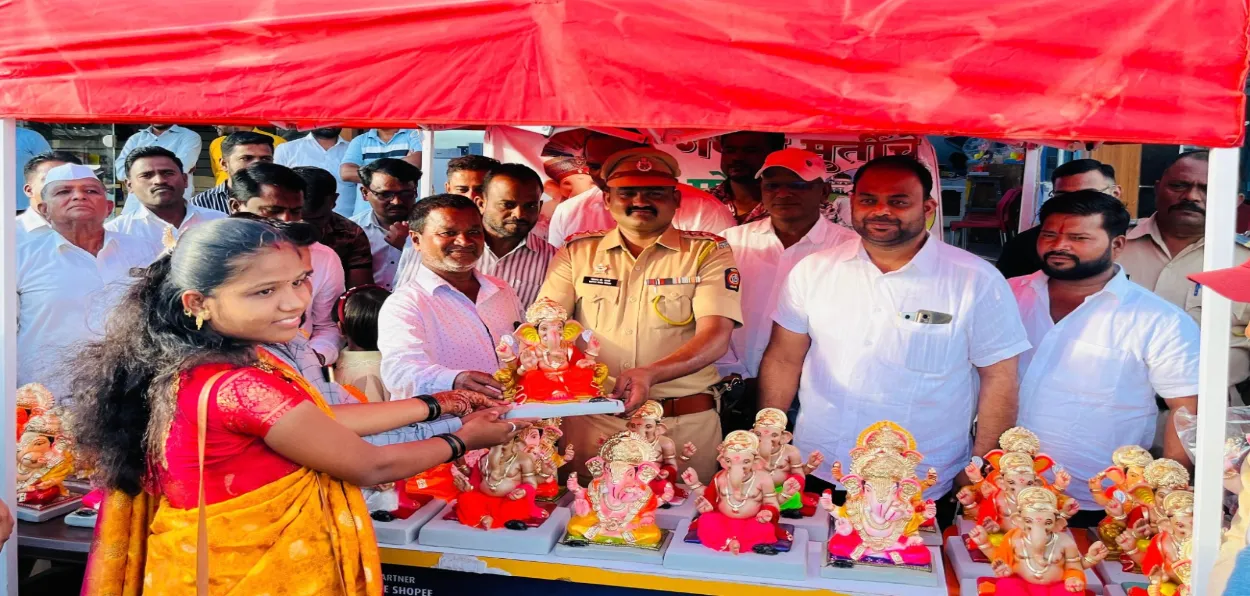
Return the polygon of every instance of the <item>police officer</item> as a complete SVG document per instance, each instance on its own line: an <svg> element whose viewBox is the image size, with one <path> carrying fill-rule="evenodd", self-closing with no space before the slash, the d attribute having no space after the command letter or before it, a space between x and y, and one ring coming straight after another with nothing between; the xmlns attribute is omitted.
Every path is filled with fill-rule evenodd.
<svg viewBox="0 0 1250 596"><path fill-rule="evenodd" d="M579 323L594 331L603 345L598 359L609 367L612 395L626 400L626 416L650 398L663 404L666 431L678 446L691 441L697 448L696 454L678 467L691 466L704 478L716 471L715 450L722 438L716 404L708 388L720 380L713 363L727 351L732 330L741 325L740 276L726 241L710 233L680 231L670 224L682 198L677 188L679 169L674 157L652 148L636 148L615 153L604 162L601 173L608 188L604 205L617 223L616 229L571 235L552 261L540 295L562 304ZM595 456L602 439L625 429L624 420L610 416L578 416L563 420L564 439L575 446L577 471L585 478L584 460Z"/></svg>

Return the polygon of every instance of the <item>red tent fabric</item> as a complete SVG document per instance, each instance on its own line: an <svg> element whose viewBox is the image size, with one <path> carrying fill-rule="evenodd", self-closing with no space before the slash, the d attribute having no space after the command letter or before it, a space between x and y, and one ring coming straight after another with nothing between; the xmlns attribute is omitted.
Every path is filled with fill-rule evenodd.
<svg viewBox="0 0 1250 596"><path fill-rule="evenodd" d="M44 121L343 124L348 126L494 124L925 133L1042 140L1079 139L1234 146L1242 142L1247 60L1248 0L1082 0L949 1L903 0L191 0L155 4L146 0L10 0L0 4L0 114Z"/></svg>

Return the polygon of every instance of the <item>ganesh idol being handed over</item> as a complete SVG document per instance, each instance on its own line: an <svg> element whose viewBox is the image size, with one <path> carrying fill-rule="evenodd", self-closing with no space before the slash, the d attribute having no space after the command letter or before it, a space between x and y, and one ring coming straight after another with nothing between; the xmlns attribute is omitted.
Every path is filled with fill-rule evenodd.
<svg viewBox="0 0 1250 596"><path fill-rule="evenodd" d="M700 515L690 523L699 543L711 549L730 552L736 555L744 551L752 551L759 554L776 555L779 551L776 545L783 542L787 548L793 537L778 525L779 511L779 498L771 475L764 470L759 455L760 439L748 431L736 430L728 434L718 449L718 461L723 469L714 476L705 488L699 483L696 472L689 467L682 478L693 491L703 491L696 501L696 509ZM780 500L788 499L799 491L799 481L787 477L780 493Z"/></svg>
<svg viewBox="0 0 1250 596"><path fill-rule="evenodd" d="M1065 531L1055 492L1041 485L1023 488L1017 495L1012 529L1008 530L998 545L991 545L988 531L978 524L969 535L974 544L988 557L996 578L977 579L978 593L999 596L1067 596L1074 593L1091 594L1086 589L1086 570L1104 559L1108 551L1102 542L1090 544L1087 555L1082 556L1073 537Z"/></svg>
<svg viewBox="0 0 1250 596"><path fill-rule="evenodd" d="M846 488L845 505L838 507L834 505L829 492L821 496L820 503L834 518L834 532L829 541L829 561L835 568L858 565L932 571L931 553L918 533L919 526L937 515L934 501L922 499L923 485L914 471L923 459L911 434L893 422L881 421L870 426L862 432L850 454L850 473L843 476L840 462L834 462L832 478Z"/></svg>
<svg viewBox="0 0 1250 596"><path fill-rule="evenodd" d="M575 471L568 476L567 487L575 497L564 543L573 546L591 544L638 547L653 550L659 549L664 535L656 523L655 514L658 503L648 484L658 475L659 470L655 463L651 446L631 431L623 431L605 440L599 451L598 456L587 461L586 467L594 477L584 490L578 483Z"/></svg>
<svg viewBox="0 0 1250 596"><path fill-rule="evenodd" d="M775 408L764 408L757 413L752 431L759 439L759 456L778 493L782 492L783 486L788 479L794 479L799 488L786 498L779 500L781 517L796 519L802 517L804 506L802 492L806 482L806 476L819 467L824 461L822 453L813 451L805 464L797 447L791 445L792 434L786 430L788 420L785 412Z"/></svg>
<svg viewBox="0 0 1250 596"><path fill-rule="evenodd" d="M536 504L537 467L532 457L526 452L522 434L505 443L491 448L484 454L477 452L465 457L470 474L466 477L463 470L453 467L453 477L459 490L453 514L463 525L485 529L505 528L513 530L524 530L549 516L548 512Z"/></svg>
<svg viewBox="0 0 1250 596"><path fill-rule="evenodd" d="M659 500L662 508L672 504L680 505L686 497L686 490L676 487L678 454L676 443L664 434L668 428L662 423L663 409L659 402L651 400L644 403L631 417L626 425L628 430L636 434L651 446L655 462L660 470L658 476L650 482L650 487ZM680 457L681 461L688 461L696 452L695 446L687 441L682 447Z"/></svg>
<svg viewBox="0 0 1250 596"><path fill-rule="evenodd" d="M567 311L552 299L541 298L526 311L526 322L518 327L513 334L504 336L496 348L502 367L494 376L504 387L503 395L505 399L518 404L530 402L563 403L585 401L603 397L603 383L608 377L607 365L595 361L601 345L591 331L583 328L576 320L570 320ZM577 345L579 336L585 344L584 348Z"/></svg>

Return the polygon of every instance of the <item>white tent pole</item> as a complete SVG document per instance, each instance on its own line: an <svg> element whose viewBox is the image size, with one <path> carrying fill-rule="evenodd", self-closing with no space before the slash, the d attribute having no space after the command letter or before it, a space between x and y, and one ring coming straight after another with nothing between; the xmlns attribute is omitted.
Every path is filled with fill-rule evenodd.
<svg viewBox="0 0 1250 596"><path fill-rule="evenodd" d="M422 156L421 161L422 177L419 186L419 197L424 198L434 194L433 183L434 177L433 172L435 160L435 131L428 128L421 129L422 141Z"/></svg>
<svg viewBox="0 0 1250 596"><path fill-rule="evenodd" d="M1218 553L1222 528L1222 455L1225 432L1231 328L1231 301L1203 287L1201 322L1201 348L1197 426L1197 443L1195 451L1195 480L1196 500L1194 524L1192 584L1192 594L1207 594L1210 576ZM1239 149L1213 149L1210 153L1205 240L1204 270L1224 269L1234 265L1234 232L1239 156Z"/></svg>
<svg viewBox="0 0 1250 596"><path fill-rule="evenodd" d="M16 342L18 313L16 283L16 221L13 215L16 211L16 179L19 174L16 170L16 119L6 118L0 120L0 277L3 281L3 293L0 297L0 390L0 429L16 429ZM0 441L0 497L12 512L16 513L16 441ZM9 596L17 596L17 530L16 525L0 556L4 557L0 570L0 582Z"/></svg>
<svg viewBox="0 0 1250 596"><path fill-rule="evenodd" d="M1034 220L1038 205L1038 191L1042 168L1042 156L1043 152L1041 146L1033 146L1026 151L1022 185L1020 209L1018 223L1018 232L1023 232L1035 226Z"/></svg>

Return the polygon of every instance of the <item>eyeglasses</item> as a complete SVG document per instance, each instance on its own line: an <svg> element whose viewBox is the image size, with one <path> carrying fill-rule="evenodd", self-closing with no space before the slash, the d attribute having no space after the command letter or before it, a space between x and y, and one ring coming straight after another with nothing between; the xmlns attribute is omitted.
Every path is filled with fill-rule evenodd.
<svg viewBox="0 0 1250 596"><path fill-rule="evenodd" d="M766 192L776 192L784 188L794 192L804 192L813 188L824 181L794 181L785 183L771 182L764 182L761 186L762 190Z"/></svg>
<svg viewBox="0 0 1250 596"><path fill-rule="evenodd" d="M1115 187L1115 185L1111 185L1106 187L1097 189L1084 189L1069 191L1061 191L1051 190L1048 194L1048 199L1057 197L1076 192L1080 192L1084 190L1091 190L1105 194L1111 194Z"/></svg>
<svg viewBox="0 0 1250 596"><path fill-rule="evenodd" d="M365 187L369 193L385 202L392 202L398 199L406 202L415 200L417 196L417 191L413 190L393 191L378 191Z"/></svg>

